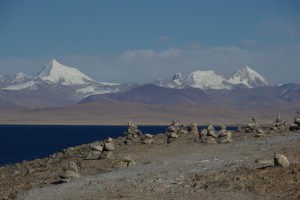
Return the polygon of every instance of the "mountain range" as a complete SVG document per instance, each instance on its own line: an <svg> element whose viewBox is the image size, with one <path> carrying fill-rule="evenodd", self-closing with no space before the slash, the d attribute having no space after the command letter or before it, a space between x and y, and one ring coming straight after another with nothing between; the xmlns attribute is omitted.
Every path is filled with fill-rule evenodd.
<svg viewBox="0 0 300 200"><path fill-rule="evenodd" d="M96 81L79 71L78 69L66 66L53 59L33 78L23 73L0 76L0 108L5 109L47 109L56 107L77 106L82 107L82 105L99 103L105 105L122 105L135 104L141 106L174 106L200 107L204 109L220 110L224 108L229 109L240 110L254 110L267 112L279 110L284 111L288 106L289 110L296 110L300 108L300 84L289 83L280 85L270 85L265 78L247 65L242 66L230 74L219 74L213 71L202 71L198 70L186 75L181 73L177 73L170 79L161 80L163 79L156 80L151 83L142 84L134 83L109 83ZM116 108L112 107L111 111Z"/></svg>

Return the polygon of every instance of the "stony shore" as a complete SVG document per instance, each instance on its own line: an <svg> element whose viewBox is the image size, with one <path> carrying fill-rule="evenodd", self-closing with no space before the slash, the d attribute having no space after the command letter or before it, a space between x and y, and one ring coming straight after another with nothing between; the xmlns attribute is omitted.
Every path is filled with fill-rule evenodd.
<svg viewBox="0 0 300 200"><path fill-rule="evenodd" d="M161 134L144 136L135 141L133 133L132 143L128 141L128 136L117 138L112 141L106 140L69 148L43 159L28 161L0 168L0 195L1 199L113 199L300 199L300 132L286 132L264 134L237 132L232 132L232 143L216 144L202 144L198 134L188 132L179 134L175 141L168 144L168 134ZM274 153L278 153L286 156L290 163L289 167L274 167ZM104 159L103 154L110 155Z"/></svg>

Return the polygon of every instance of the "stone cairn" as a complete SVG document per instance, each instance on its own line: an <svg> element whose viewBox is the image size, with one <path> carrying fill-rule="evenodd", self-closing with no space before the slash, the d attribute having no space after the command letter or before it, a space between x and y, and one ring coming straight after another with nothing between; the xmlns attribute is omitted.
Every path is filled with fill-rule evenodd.
<svg viewBox="0 0 300 200"><path fill-rule="evenodd" d="M294 119L294 123L290 125L290 131L300 131L300 113L298 110L296 117Z"/></svg>
<svg viewBox="0 0 300 200"><path fill-rule="evenodd" d="M141 137L142 144L152 144L153 142L153 135L147 133L145 134Z"/></svg>
<svg viewBox="0 0 300 200"><path fill-rule="evenodd" d="M264 132L265 133L261 128L260 130L259 125L256 118L254 117L252 117L252 121L249 123L248 124L246 128L245 127L245 132L248 133L255 133L256 138L257 137L264 136Z"/></svg>
<svg viewBox="0 0 300 200"><path fill-rule="evenodd" d="M177 139L179 134L184 134L188 133L187 128L183 125L179 125L179 122L175 120L173 120L170 126L166 129L167 141L168 144L171 143L175 142Z"/></svg>
<svg viewBox="0 0 300 200"><path fill-rule="evenodd" d="M271 128L270 129L270 133L274 133L284 131L286 131L287 123L288 122L284 122L281 120L280 113L278 113L276 119L273 123Z"/></svg>
<svg viewBox="0 0 300 200"><path fill-rule="evenodd" d="M71 162L71 160L67 165L63 167L63 173L58 176L64 181L62 182L67 182L70 180L68 179L76 178L80 177L80 175L78 171L79 167L75 162Z"/></svg>
<svg viewBox="0 0 300 200"><path fill-rule="evenodd" d="M192 134L198 135L199 134L198 127L197 123L194 123L190 124L189 132Z"/></svg>
<svg viewBox="0 0 300 200"><path fill-rule="evenodd" d="M109 138L105 140L104 143L103 150L100 156L100 159L111 159L113 155L113 151L115 150L115 146L113 142L113 139L111 138Z"/></svg>
<svg viewBox="0 0 300 200"><path fill-rule="evenodd" d="M124 134L126 137L125 144L138 143L142 140L141 139L140 137L143 135L142 132L138 129L137 125L130 121L128 124L128 130L124 132Z"/></svg>
<svg viewBox="0 0 300 200"><path fill-rule="evenodd" d="M217 140L218 143L231 143L232 141L232 133L230 131L226 130L226 127L223 123L221 126L221 131L220 129L219 134Z"/></svg>
<svg viewBox="0 0 300 200"><path fill-rule="evenodd" d="M103 146L94 144L89 146L90 149L86 157L87 160L92 160L99 159L100 155L101 155L103 150Z"/></svg>
<svg viewBox="0 0 300 200"><path fill-rule="evenodd" d="M214 128L213 125L209 124L207 128L202 130L199 135L200 139L201 142L204 143L209 144L213 144L217 143L217 139L218 137L217 133Z"/></svg>

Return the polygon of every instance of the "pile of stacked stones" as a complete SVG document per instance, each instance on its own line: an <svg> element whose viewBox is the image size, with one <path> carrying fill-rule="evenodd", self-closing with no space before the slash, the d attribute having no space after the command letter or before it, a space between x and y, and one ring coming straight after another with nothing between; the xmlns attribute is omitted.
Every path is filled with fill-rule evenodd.
<svg viewBox="0 0 300 200"><path fill-rule="evenodd" d="M64 182L68 182L69 179L76 178L80 177L80 175L78 171L79 166L75 163L70 161L67 165L63 167L63 173L60 175L59 176L63 181Z"/></svg>
<svg viewBox="0 0 300 200"><path fill-rule="evenodd" d="M200 133L199 135L201 143L202 142L208 144L213 144L217 143L217 140L218 136L216 131L213 126L214 125L209 124L207 128L208 129L203 129Z"/></svg>
<svg viewBox="0 0 300 200"><path fill-rule="evenodd" d="M99 159L100 156L103 150L103 146L94 144L89 146L90 148L90 149L86 157L87 160L92 160Z"/></svg>
<svg viewBox="0 0 300 200"><path fill-rule="evenodd" d="M208 144L225 143L231 143L232 141L232 134L230 131L226 130L226 126L222 124L221 126L221 130L217 133L212 124L209 124L207 128L202 130L199 135L200 139L201 142L204 143Z"/></svg>
<svg viewBox="0 0 300 200"><path fill-rule="evenodd" d="M113 139L111 138L109 138L105 140L104 143L103 150L100 156L100 159L108 159L112 158L113 154L114 149L115 151L115 146L113 142Z"/></svg>
<svg viewBox="0 0 300 200"><path fill-rule="evenodd" d="M152 144L153 142L153 136L150 134L147 133L145 134L141 137L142 144Z"/></svg>
<svg viewBox="0 0 300 200"><path fill-rule="evenodd" d="M294 118L294 122L295 123L291 124L290 129L292 131L300 131L300 113L298 110L296 117Z"/></svg>
<svg viewBox="0 0 300 200"><path fill-rule="evenodd" d="M217 140L218 143L231 143L232 141L232 133L230 131L226 130L226 127L223 123L221 126L221 131L220 129L219 134Z"/></svg>
<svg viewBox="0 0 300 200"><path fill-rule="evenodd" d="M191 125L190 123L190 128L189 132L192 134L194 134L198 135L199 134L198 127L197 123L192 123Z"/></svg>
<svg viewBox="0 0 300 200"><path fill-rule="evenodd" d="M173 120L171 124L166 130L167 139L167 143L172 143L176 141L178 137L178 134L184 134L188 133L187 128L183 125L179 125L179 122L174 120Z"/></svg>
<svg viewBox="0 0 300 200"><path fill-rule="evenodd" d="M280 113L278 113L276 119L273 123L271 128L270 129L270 133L274 133L284 131L286 131L287 123L282 121L280 115Z"/></svg>
<svg viewBox="0 0 300 200"><path fill-rule="evenodd" d="M126 139L125 144L135 143L139 143L140 142L140 138L142 135L142 133L134 123L130 121L128 124L128 130L124 132L124 134L126 137Z"/></svg>
<svg viewBox="0 0 300 200"><path fill-rule="evenodd" d="M256 133L256 135L257 137L262 136L264 135L264 131L263 130L259 128L259 125L255 117L252 117L252 121L249 123L248 124L246 128L245 127L245 132L248 133Z"/></svg>

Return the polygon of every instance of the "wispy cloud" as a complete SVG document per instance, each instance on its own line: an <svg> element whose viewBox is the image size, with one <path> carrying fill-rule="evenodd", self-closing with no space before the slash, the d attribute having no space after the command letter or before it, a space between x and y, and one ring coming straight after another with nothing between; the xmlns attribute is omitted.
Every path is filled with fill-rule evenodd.
<svg viewBox="0 0 300 200"><path fill-rule="evenodd" d="M243 41L242 39L240 43L242 43L240 44L246 47L259 47L262 45L260 43L254 40L248 39L244 39Z"/></svg>
<svg viewBox="0 0 300 200"><path fill-rule="evenodd" d="M169 36L165 35L161 35L157 37L157 40L161 43L168 43L172 40L171 39Z"/></svg>

